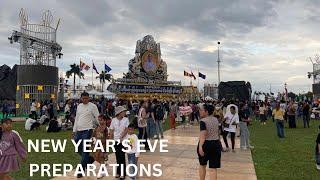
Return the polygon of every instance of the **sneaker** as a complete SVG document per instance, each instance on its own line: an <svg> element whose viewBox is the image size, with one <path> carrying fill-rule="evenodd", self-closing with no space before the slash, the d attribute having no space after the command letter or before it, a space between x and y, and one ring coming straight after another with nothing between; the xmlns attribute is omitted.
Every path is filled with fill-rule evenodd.
<svg viewBox="0 0 320 180"><path fill-rule="evenodd" d="M83 176L80 172L78 175L77 173L77 178L82 178Z"/></svg>
<svg viewBox="0 0 320 180"><path fill-rule="evenodd" d="M254 146L249 145L249 149L254 149Z"/></svg>
<svg viewBox="0 0 320 180"><path fill-rule="evenodd" d="M320 165L316 164L317 171L318 170L320 170Z"/></svg>
<svg viewBox="0 0 320 180"><path fill-rule="evenodd" d="M117 174L115 177L116 178L120 178L120 175Z"/></svg>
<svg viewBox="0 0 320 180"><path fill-rule="evenodd" d="M232 149L232 152L235 153L236 152L235 149Z"/></svg>
<svg viewBox="0 0 320 180"><path fill-rule="evenodd" d="M101 179L102 178L107 175L104 173L102 173L98 175L97 178L97 179Z"/></svg>
<svg viewBox="0 0 320 180"><path fill-rule="evenodd" d="M231 150L228 148L226 148L221 151L223 152L229 152Z"/></svg>

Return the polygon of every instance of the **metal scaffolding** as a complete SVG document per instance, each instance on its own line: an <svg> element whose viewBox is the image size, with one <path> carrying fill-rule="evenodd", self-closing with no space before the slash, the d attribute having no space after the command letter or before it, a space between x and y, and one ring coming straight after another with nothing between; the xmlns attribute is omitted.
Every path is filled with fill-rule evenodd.
<svg viewBox="0 0 320 180"><path fill-rule="evenodd" d="M62 54L61 52L62 48L56 41L56 34L60 19L59 20L55 28L51 26L53 19L52 13L48 10L43 13L41 22L38 24L29 23L27 14L22 8L19 15L20 17L20 32L14 30L10 38L8 38L11 43L15 42L20 43L20 65L18 68L17 75L18 79L17 81L16 102L17 114L25 114L29 113L30 105L33 99L39 102L51 100L56 103L57 92L58 88L58 71L56 65L56 57L61 58ZM44 69L46 70L39 73L39 71Z"/></svg>

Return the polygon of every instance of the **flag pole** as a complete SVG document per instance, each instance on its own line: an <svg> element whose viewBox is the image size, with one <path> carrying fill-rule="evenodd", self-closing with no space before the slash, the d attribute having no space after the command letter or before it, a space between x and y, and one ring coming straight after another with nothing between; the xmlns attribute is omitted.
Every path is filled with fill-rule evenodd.
<svg viewBox="0 0 320 180"><path fill-rule="evenodd" d="M199 78L200 80L199 73L199 67L198 70L198 75L197 79L198 77L197 81L198 79L197 83L197 87L199 90Z"/></svg>
<svg viewBox="0 0 320 180"><path fill-rule="evenodd" d="M79 67L80 65L79 71L80 69L79 76L79 87L80 89L80 85L81 75L80 77L81 71L81 57L80 59L80 63Z"/></svg>
<svg viewBox="0 0 320 180"><path fill-rule="evenodd" d="M91 67L92 71L92 90L94 86L93 85L93 64L94 66L93 61L92 59L92 69Z"/></svg>

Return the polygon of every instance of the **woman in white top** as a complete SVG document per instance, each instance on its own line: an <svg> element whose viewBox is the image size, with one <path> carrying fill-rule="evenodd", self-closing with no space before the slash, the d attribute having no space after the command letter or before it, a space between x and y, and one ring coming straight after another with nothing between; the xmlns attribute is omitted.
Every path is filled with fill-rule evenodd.
<svg viewBox="0 0 320 180"><path fill-rule="evenodd" d="M260 120L262 125L265 125L266 123L267 118L266 117L266 110L267 110L263 102L260 104L259 110Z"/></svg>
<svg viewBox="0 0 320 180"><path fill-rule="evenodd" d="M228 134L230 133L231 137L232 147L232 151L235 152L234 148L235 144L235 141L236 127L239 122L239 117L237 111L237 107L234 105L228 107L227 110L226 114L224 117L224 125L223 138L226 148L224 151L229 151L229 147L227 139Z"/></svg>

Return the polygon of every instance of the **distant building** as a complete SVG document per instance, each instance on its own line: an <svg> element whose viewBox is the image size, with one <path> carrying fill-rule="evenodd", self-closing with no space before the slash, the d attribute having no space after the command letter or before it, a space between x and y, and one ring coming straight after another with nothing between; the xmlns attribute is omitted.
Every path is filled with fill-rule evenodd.
<svg viewBox="0 0 320 180"><path fill-rule="evenodd" d="M218 99L218 88L216 84L204 84L204 92L203 90L204 94L203 93L204 97L207 97L208 96L215 99Z"/></svg>

